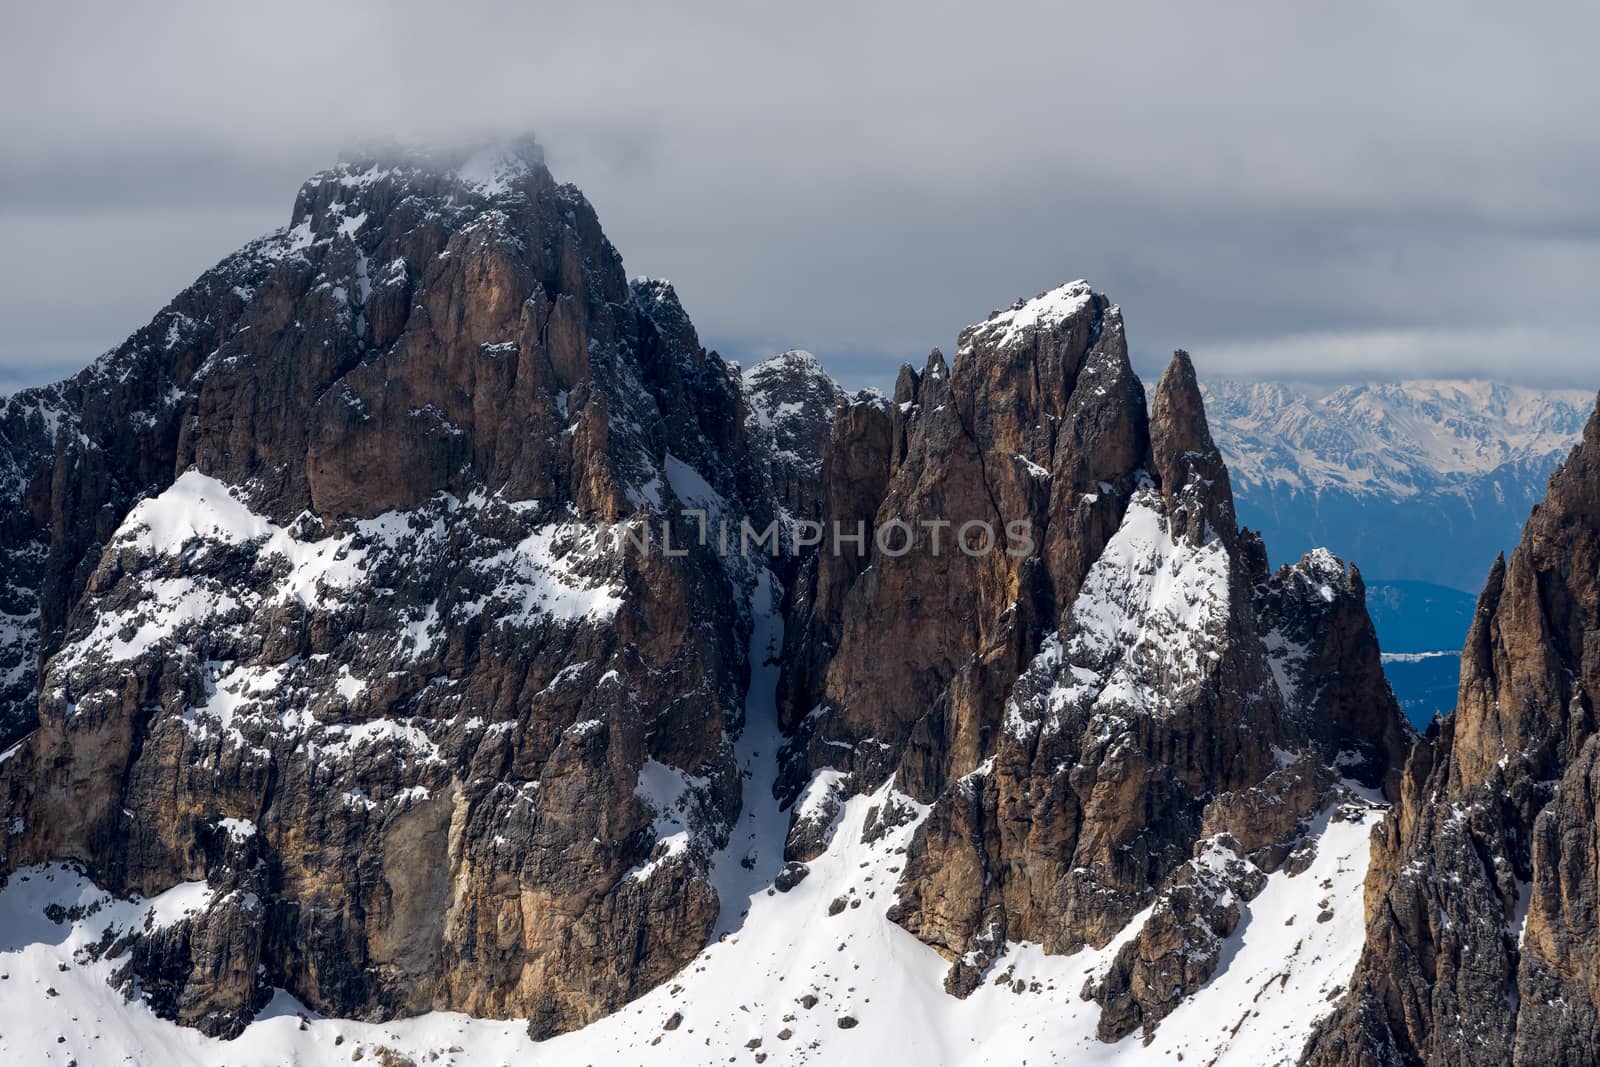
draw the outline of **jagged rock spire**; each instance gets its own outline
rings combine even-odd
[[[1212,533],[1232,542],[1237,531],[1230,479],[1221,455],[1212,438],[1206,418],[1200,387],[1188,352],[1175,350],[1172,360],[1158,383],[1151,411],[1151,444],[1155,472],[1172,511],[1174,524],[1184,528],[1191,540],[1200,541]]]

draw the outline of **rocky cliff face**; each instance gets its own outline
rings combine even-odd
[[[0,545],[0,610],[6,618],[0,625],[0,735],[8,744],[34,726],[39,665],[62,646],[68,614],[80,596],[102,549],[135,501],[170,484],[181,464],[201,366],[251,323],[245,319],[256,294],[269,285],[296,235],[284,231],[251,244],[204,274],[131,338],[68,381],[11,395],[0,410],[0,498],[4,504],[3,541]],[[314,330],[316,323],[297,321],[292,328]],[[321,336],[306,344],[322,354]],[[287,304],[300,294],[291,292],[278,299]]]
[[[1149,402],[1129,364],[1121,311],[1082,281],[1019,302],[961,333],[954,358],[902,369],[893,398],[841,391],[810,357],[791,352],[741,374],[704,349],[669,284],[627,280],[587,201],[524,146],[469,156],[352,160],[306,183],[287,226],[217,266],[135,337],[69,383],[9,398],[0,418],[5,447],[0,650],[0,870],[71,860],[107,890],[188,901],[177,913],[105,939],[118,984],[163,1015],[221,1036],[237,1035],[277,988],[330,1016],[382,1019],[439,1009],[526,1019],[537,1038],[589,1024],[679,973],[763,895],[795,890],[818,859],[849,849],[894,850],[875,909],[946,957],[948,992],[969,997],[1016,942],[1107,956],[1080,991],[1103,1040],[1145,1037],[1214,976],[1268,878],[1305,872],[1330,821],[1365,821],[1411,741],[1383,679],[1358,573],[1323,553],[1270,574],[1261,540],[1241,528],[1188,356],[1179,352]],[[774,538],[750,551],[741,534],[777,521]],[[841,842],[842,810],[874,799]]]
[[[1160,383],[1150,412],[1128,364],[1119,310],[1081,283],[1020,303],[963,333],[954,365],[935,352],[922,372],[904,369],[890,415],[887,487],[874,524],[899,534],[835,584],[836,623],[818,643],[835,651],[823,673],[802,653],[785,661],[793,685],[786,783],[797,799],[788,852],[799,863],[824,851],[842,798],[891,777],[907,799],[879,816],[892,821],[917,804],[932,807],[911,843],[890,917],[951,959],[947,989],[970,993],[1008,942],[1033,941],[1056,953],[1103,946],[1148,908],[1144,929],[1093,995],[1105,1006],[1104,1039],[1150,1027],[1211,976],[1247,898],[1301,846],[1311,818],[1351,796],[1338,781],[1347,773],[1368,787],[1392,786],[1410,737],[1385,686],[1359,577],[1323,553],[1268,578],[1259,540],[1236,529],[1226,471],[1208,432],[1192,367],[1181,352]],[[986,528],[1011,534],[1010,551],[964,552]]]
[[[1319,1064],[1462,1063],[1593,1063],[1600,1059],[1600,986],[1596,977],[1596,778],[1597,740],[1593,701],[1600,678],[1600,426],[1597,413],[1528,521],[1520,546],[1495,566],[1481,598],[1463,656],[1458,710],[1415,751],[1407,765],[1398,803],[1374,838],[1374,862],[1367,883],[1367,931],[1363,959],[1339,1013],[1322,1027],[1307,1049],[1307,1061]]]
[[[757,437],[770,441],[769,467],[777,503],[796,519],[815,520],[821,516],[821,495],[827,482],[822,476],[823,457],[829,451],[834,431],[835,407],[848,398],[811,353],[794,349],[766,359],[743,373],[743,383],[749,406],[747,418]]]
[[[526,151],[468,160],[355,161],[312,179],[300,192],[289,227],[221,265],[134,339],[67,387],[10,404],[26,447],[11,452],[34,508],[12,550],[13,567],[41,590],[37,729],[0,769],[13,803],[3,849],[7,867],[47,858],[80,860],[108,888],[146,893],[204,880],[208,906],[131,956],[129,981],[162,1010],[212,1032],[234,1033],[279,985],[325,1013],[367,1017],[442,1008],[527,1017],[538,1034],[592,1020],[676,971],[708,938],[719,907],[707,870],[741,804],[730,744],[741,723],[751,574],[716,559],[677,512],[697,506],[722,519],[764,515],[771,495],[750,461],[737,375],[701,347],[668,285],[627,282],[586,201]],[[617,550],[613,536],[638,530],[665,517],[687,555]],[[23,693],[29,648],[14,639],[15,691]],[[48,403],[69,397],[51,444]]]

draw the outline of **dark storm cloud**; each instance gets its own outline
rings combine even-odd
[[[900,358],[918,359],[989,309],[1071,278],[1087,276],[1123,305],[1142,368],[1183,344],[1206,370],[1301,378],[1473,373],[1549,383],[1597,384],[1600,137],[1587,113],[1600,86],[1588,53],[1600,16],[1586,4],[1292,4],[1140,4],[317,4],[37,5],[16,15],[0,51],[1,137],[0,387],[70,370],[121,338],[201,270],[253,235],[284,223],[297,183],[359,138],[459,141],[532,128],[546,145],[553,170],[589,193],[632,272],[672,277],[707,341],[742,359],[794,344],[814,349],[851,384],[886,383]]]

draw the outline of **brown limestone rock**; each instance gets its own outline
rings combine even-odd
[[[1516,551],[1495,563],[1466,642],[1457,710],[1416,749],[1407,763],[1398,803],[1380,827],[1366,886],[1366,943],[1348,995],[1308,1042],[1304,1061],[1316,1065],[1413,1063],[1516,1064],[1592,1063],[1600,1057],[1600,936],[1596,935],[1595,726],[1593,699],[1600,680],[1600,417],[1598,411],[1569,459],[1551,478],[1546,501],[1534,509]]]
[[[1383,683],[1359,588],[1340,578],[1333,608],[1355,637],[1329,636],[1323,613],[1290,611],[1305,568],[1285,568],[1275,600],[1258,593],[1265,556],[1257,541],[1236,530],[1226,471],[1208,433],[1190,361],[1180,352],[1156,391],[1153,417],[1146,421],[1142,389],[1089,387],[1080,415],[1098,434],[1073,421],[1055,428],[1055,441],[1073,443],[1051,460],[1081,501],[1090,469],[1096,488],[1116,503],[1105,525],[1063,526],[1062,482],[1054,480],[1043,512],[1052,531],[1071,529],[1072,567],[1027,561],[1017,572],[1049,575],[1047,586],[1070,591],[1056,615],[1048,597],[1036,598],[1031,618],[1059,618],[1015,676],[991,657],[990,690],[972,686],[986,655],[977,649],[910,733],[897,782],[913,794],[947,780],[913,840],[891,917],[953,961],[945,986],[960,995],[976,987],[992,955],[1009,939],[1036,941],[1053,953],[1105,943],[1151,901],[1166,901],[1101,995],[1107,1039],[1156,1021],[1209,977],[1220,957],[1199,950],[1175,972],[1176,946],[1217,945],[1238,920],[1223,898],[1256,885],[1300,847],[1313,816],[1337,801],[1336,741],[1405,738],[1398,710]],[[1326,694],[1309,674],[1280,680],[1273,634],[1294,615],[1294,635],[1316,646],[1322,666],[1351,675],[1347,688]],[[1236,850],[1237,878],[1199,877],[1194,856],[1224,839]],[[1016,417],[972,438],[1027,439]],[[1379,783],[1404,742],[1373,746]],[[917,460],[914,448],[891,488],[888,510]],[[977,381],[1016,381],[1001,368],[972,372]],[[1014,413],[1023,401],[989,396],[984,406]],[[1362,684],[1372,684],[1371,707],[1356,704]],[[859,788],[872,764],[851,762]],[[1277,752],[1303,753],[1282,767]],[[1111,459],[1125,467],[1120,474],[1103,473]],[[985,354],[966,346],[962,356],[981,361]],[[941,480],[959,481],[957,470],[941,469]],[[934,364],[921,381],[941,380]],[[958,361],[950,381],[965,380]],[[1114,375],[1079,381],[1110,383]]]
[[[289,227],[225,261],[121,348],[71,382],[10,404],[8,461],[41,505],[4,543],[40,592],[42,668],[34,731],[0,768],[0,864],[74,859],[108,890],[150,894],[204,879],[210,906],[124,946],[123,980],[163,1014],[217,1033],[237,1033],[276,985],[326,1014],[379,1019],[441,1009],[526,1018],[540,1037],[592,1021],[672,975],[705,944],[721,907],[706,870],[743,803],[731,745],[742,726],[752,570],[720,561],[677,512],[698,505],[760,525],[771,515],[770,482],[753,458],[771,443],[745,425],[739,376],[700,344],[670,285],[629,281],[581,193],[555,182],[530,146],[514,146],[482,166],[425,157],[353,160],[303,187]],[[658,531],[664,518],[687,555],[628,549],[599,540],[618,519]],[[211,845],[223,823],[251,825],[252,882],[237,886],[237,862]]]
[[[1288,714],[1320,750],[1323,761],[1365,786],[1382,790],[1389,800],[1397,799],[1404,760],[1417,737],[1401,714],[1384,675],[1379,643],[1366,607],[1365,588],[1358,569],[1320,548],[1267,577],[1264,548],[1256,553],[1254,587],[1255,605],[1268,651],[1283,690]],[[1247,530],[1243,535],[1259,547],[1259,539]]]

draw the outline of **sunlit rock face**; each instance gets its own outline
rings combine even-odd
[[[877,550],[842,584],[817,581],[831,613],[799,596],[815,647],[836,650],[822,672],[804,645],[787,663],[791,723],[784,780],[799,800],[787,850],[796,862],[824,853],[842,798],[889,778],[930,812],[911,843],[890,917],[949,958],[948,990],[970,994],[1010,942],[1037,942],[1053,953],[1106,945],[1137,918],[1144,928],[1092,996],[1105,1005],[1104,1039],[1149,1029],[1211,976],[1250,896],[1296,852],[1313,819],[1355,788],[1393,789],[1411,736],[1385,683],[1358,573],[1322,552],[1271,575],[1260,539],[1237,528],[1227,471],[1210,436],[1192,366],[1179,352],[1149,404],[1128,364],[1121,311],[1082,282],[1019,303],[964,332],[953,364],[936,351],[923,371],[903,369],[892,405],[887,484],[874,524],[912,530],[910,552]],[[964,554],[953,539],[968,522],[1020,529],[1019,551]]]

